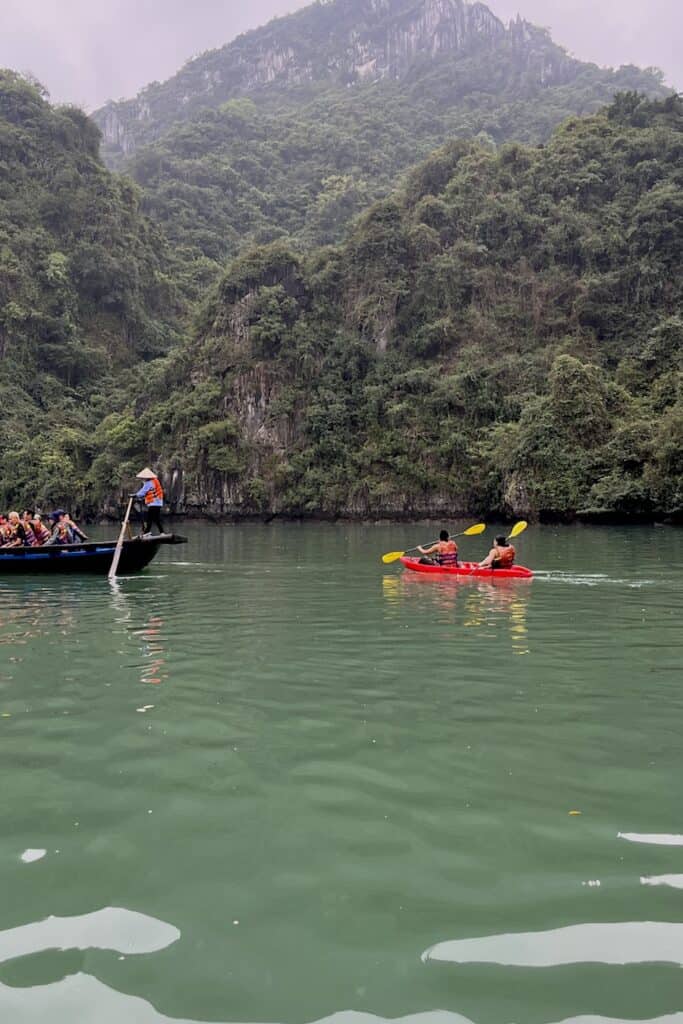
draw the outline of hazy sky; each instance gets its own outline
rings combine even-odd
[[[307,0],[151,0],[0,0],[0,65],[35,74],[49,90],[54,101],[78,103],[91,110],[109,98],[131,97],[147,82],[168,78],[191,56],[229,41],[233,37],[274,17],[304,6]],[[670,84],[683,91],[683,0],[489,0],[489,7],[505,21],[519,12],[527,19],[550,28],[555,40],[580,58],[610,65],[630,63],[661,66]]]

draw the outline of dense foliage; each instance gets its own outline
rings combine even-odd
[[[181,250],[188,284],[199,293],[224,261],[251,245],[287,238],[301,250],[340,241],[355,216],[398,184],[401,175],[450,137],[475,138],[490,146],[512,140],[534,144],[548,139],[553,129],[571,115],[594,113],[619,91],[638,90],[654,98],[665,94],[659,73],[630,66],[614,71],[576,60],[555,44],[545,30],[518,19],[506,26],[483,4],[472,5],[460,0],[438,5],[430,0],[334,0],[314,3],[188,62],[169,81],[149,84],[135,99],[108,104],[93,116],[104,132],[104,159],[131,174],[144,190],[144,206]]]
[[[454,64],[437,60],[414,68],[414,75],[344,91],[333,85],[229,102],[180,125],[135,158],[136,183],[107,171],[99,159],[99,130],[78,109],[50,107],[38,87],[10,72],[0,73],[0,392],[7,415],[0,450],[0,504],[78,504],[85,512],[111,506],[141,462],[160,465],[177,508],[222,514],[415,515],[442,511],[568,517],[579,513],[623,516],[682,515],[683,401],[681,397],[683,194],[683,114],[681,100],[625,91],[602,113],[568,119],[544,145],[552,122],[574,108],[591,108],[617,81],[590,67],[554,90],[538,91],[511,58],[491,71],[486,92],[476,52]],[[624,68],[620,79],[660,90],[656,78]],[[405,168],[445,135],[460,135],[406,173]],[[218,274],[224,255],[236,251],[239,256]]]
[[[664,94],[658,76],[630,66],[615,72],[577,63],[569,82],[545,87],[525,68],[523,58],[510,44],[453,59],[450,55],[416,64],[407,78],[358,85],[351,89],[332,87],[304,88],[237,99],[172,125],[157,141],[139,150],[125,168],[144,189],[144,207],[183,250],[188,271],[203,285],[212,267],[250,245],[288,237],[301,249],[340,241],[351,220],[371,202],[388,194],[400,175],[451,136],[477,138],[491,147],[512,139],[532,143],[546,141],[553,129],[570,115],[595,112],[619,91],[637,89],[655,95]]]
[[[97,465],[103,483],[123,460],[159,458],[167,470],[177,469],[184,504],[224,512],[414,514],[440,510],[567,517],[581,511],[622,516],[680,514],[683,507],[683,398],[682,394],[683,104],[675,96],[658,102],[627,92],[602,115],[568,121],[546,146],[505,145],[499,149],[462,140],[445,145],[410,174],[404,188],[370,207],[342,246],[321,248],[304,258],[282,241],[250,250],[235,261],[198,315],[191,340],[144,375],[136,404],[121,399],[101,429]]]
[[[160,356],[176,339],[171,315],[177,300],[161,233],[139,213],[139,190],[131,181],[108,173],[99,159],[99,130],[78,108],[51,108],[37,86],[10,72],[0,72],[0,397],[5,417],[0,446],[0,506],[17,499],[48,502],[81,495],[93,450],[91,432],[105,379],[122,367]]]

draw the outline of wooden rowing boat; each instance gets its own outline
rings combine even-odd
[[[73,544],[32,547],[0,548],[0,575],[20,573],[89,573],[108,575],[117,541],[87,541]],[[187,538],[173,534],[151,535],[124,541],[118,571],[121,576],[144,569],[152,560],[162,546],[187,543]]]

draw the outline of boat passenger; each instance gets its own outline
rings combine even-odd
[[[38,545],[38,541],[32,524],[31,513],[25,511],[22,516],[21,523],[25,536],[24,545],[33,547]]]
[[[74,539],[71,530],[67,521],[67,514],[62,510],[58,510],[52,513],[50,517],[53,523],[53,528],[48,542],[47,543],[51,545],[63,545],[73,543]]]
[[[515,557],[515,548],[505,536],[500,535],[495,538],[494,545],[485,559],[480,562],[478,568],[490,568],[494,569],[501,568],[510,568],[513,566]]]
[[[0,518],[0,547],[7,547],[12,540],[13,536],[12,529],[5,516],[3,514]]]
[[[439,537],[439,541],[428,548],[424,548],[418,545],[418,549],[424,557],[419,560],[423,564],[435,564],[443,566],[459,566],[457,543],[454,540],[449,538],[449,533],[445,530],[441,530]],[[428,556],[436,555],[435,559]]]
[[[164,530],[161,521],[161,511],[164,501],[164,493],[159,479],[151,469],[146,467],[135,476],[144,481],[142,488],[131,497],[144,499],[145,505],[145,511],[143,525],[143,535],[150,534],[152,526],[156,524],[159,534],[163,534]]]
[[[88,539],[87,535],[78,527],[69,513],[65,513],[64,517],[72,537],[72,542],[77,542],[78,540],[87,541]]]
[[[29,541],[27,533],[18,513],[15,510],[8,513],[7,534],[8,538],[3,545],[5,547],[12,547],[29,546]]]
[[[36,513],[31,521],[31,525],[35,537],[37,545],[41,546],[49,542],[50,536],[50,531],[44,524],[40,515]]]
[[[33,549],[40,543],[36,535],[36,531],[33,526],[33,512],[31,512],[26,508],[22,514],[22,524],[26,530],[27,542]]]

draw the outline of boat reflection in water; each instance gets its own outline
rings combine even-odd
[[[488,638],[498,637],[498,630],[502,622],[506,625],[512,653],[516,655],[529,654],[529,640],[527,620],[528,605],[531,593],[529,580],[519,579],[437,578],[428,575],[391,573],[384,575],[382,581],[383,595],[392,618],[396,616],[404,605],[409,604],[435,609],[439,614],[439,622],[472,630]]]
[[[43,636],[51,636],[58,632],[65,636],[77,627],[77,607],[78,595],[28,581],[23,580],[16,585],[8,583],[0,587],[0,645],[24,645]]]

